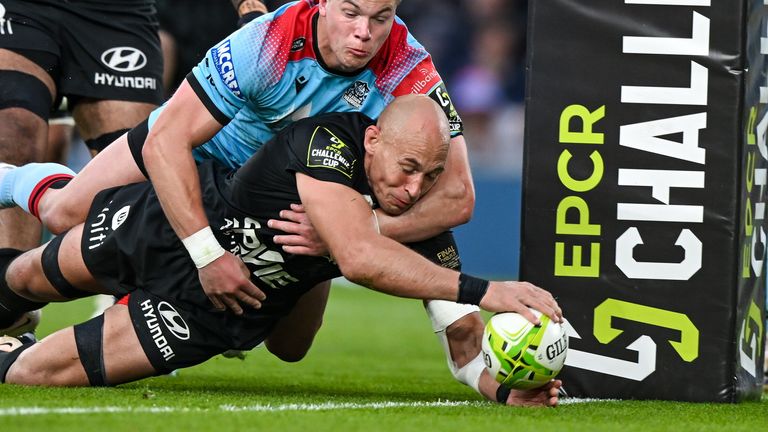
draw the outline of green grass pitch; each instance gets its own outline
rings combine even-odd
[[[225,432],[258,430],[279,431],[479,431],[483,430],[642,431],[768,431],[768,396],[760,402],[732,404],[703,404],[645,401],[607,401],[564,404],[555,409],[509,408],[483,401],[473,391],[455,382],[448,371],[442,352],[418,301],[399,299],[362,289],[335,287],[332,292],[323,328],[307,358],[296,364],[281,363],[259,347],[250,353],[245,361],[217,358],[197,367],[183,370],[176,377],[159,377],[113,388],[91,389],[27,388],[0,384],[0,431],[178,431],[195,430]],[[92,306],[90,299],[71,304],[49,306],[45,311],[40,334],[86,318]]]

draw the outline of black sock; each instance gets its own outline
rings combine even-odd
[[[11,262],[24,252],[14,249],[7,248],[5,249],[0,249],[0,328],[6,328],[10,326],[26,312],[40,309],[48,303],[35,302],[20,296],[11,290],[7,283],[6,278],[7,270]]]
[[[13,364],[18,358],[21,353],[35,344],[30,342],[29,344],[25,344],[18,348],[13,351],[9,352],[0,351],[0,383],[5,383],[8,371]]]

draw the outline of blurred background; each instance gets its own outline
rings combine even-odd
[[[397,13],[406,23],[412,34],[426,47],[445,82],[454,104],[464,122],[464,128],[476,190],[476,204],[473,220],[455,230],[464,270],[468,273],[491,278],[517,278],[519,266],[522,150],[523,145],[525,38],[527,14],[527,0],[403,0]]]
[[[465,271],[474,275],[492,278],[516,278],[518,274],[522,152],[523,145],[525,29],[527,14],[527,0],[403,0],[398,9],[398,16],[404,20],[412,34],[426,47],[445,82],[454,104],[463,120],[477,196],[475,214],[470,223],[455,230]],[[228,0],[158,0],[158,12],[166,68],[164,82],[169,95],[209,48],[237,28],[237,15]],[[76,171],[90,158],[83,144],[76,143],[71,147],[68,163]],[[270,11],[288,1],[266,0]]]

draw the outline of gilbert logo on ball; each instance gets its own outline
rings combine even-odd
[[[530,389],[544,385],[555,377],[563,367],[568,347],[568,338],[563,327],[559,324],[551,321],[548,317],[532,309],[531,311],[541,319],[541,325],[533,325],[521,315],[516,313],[503,313],[493,316],[486,325],[482,343],[482,348],[486,366],[493,377],[501,384],[514,389]]]

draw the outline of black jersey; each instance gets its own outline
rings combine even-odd
[[[320,180],[340,183],[370,197],[370,191],[363,165],[364,149],[363,143],[364,129],[374,122],[361,113],[336,113],[302,120],[280,133],[231,175],[223,175],[224,169],[210,161],[201,168],[201,180],[206,208],[216,209],[208,212],[209,220],[221,244],[234,254],[240,255],[253,272],[255,282],[260,288],[270,290],[308,288],[320,281],[340,276],[338,268],[326,258],[288,254],[271,241],[274,235],[283,233],[267,227],[268,219],[279,219],[279,211],[301,201],[297,190],[295,173],[300,172]]]
[[[272,241],[273,235],[282,233],[267,227],[267,219],[278,217],[280,211],[300,202],[296,186],[295,173],[300,172],[321,180],[344,184],[363,194],[370,194],[363,166],[364,148],[363,143],[364,129],[374,121],[359,113],[327,114],[297,122],[276,136],[235,173],[210,161],[199,166],[203,203],[211,228],[222,246],[243,259],[251,274],[251,279],[267,296],[260,309],[246,307],[243,316],[226,313],[215,313],[199,282],[196,267],[165,217],[151,184],[147,182],[110,189],[97,194],[86,221],[81,245],[86,265],[96,278],[118,295],[140,290],[185,312],[181,314],[194,321],[207,323],[228,348],[250,349],[265,339],[278,319],[290,311],[300,296],[318,283],[341,275],[337,266],[328,257],[314,257],[288,254]],[[137,304],[132,314],[141,314],[145,305]]]

